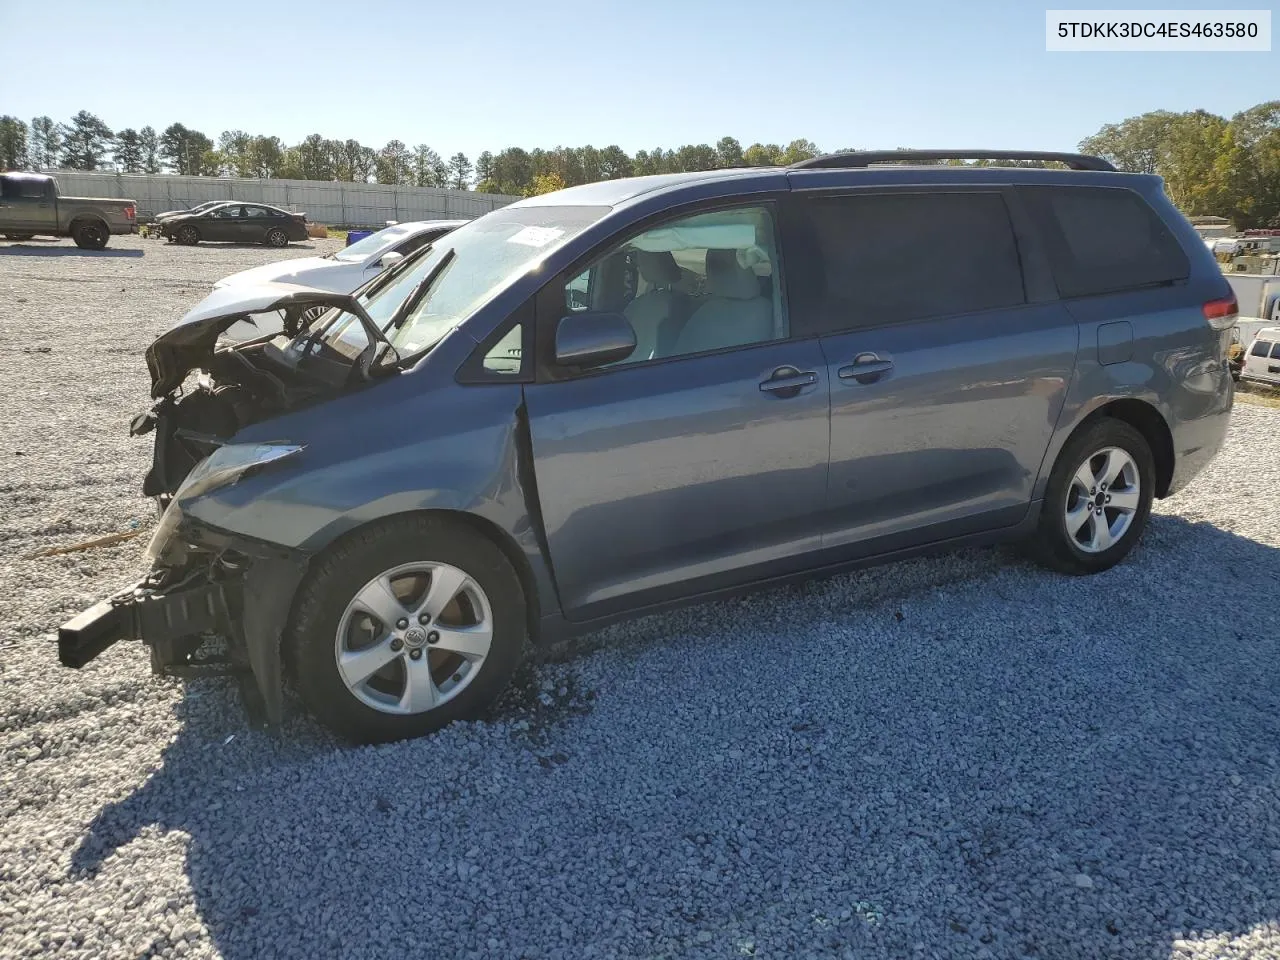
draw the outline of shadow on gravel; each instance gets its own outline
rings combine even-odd
[[[1127,564],[1097,578],[1067,579],[1006,563],[844,617],[867,635],[855,677],[811,675],[801,689],[749,672],[758,652],[743,635],[763,611],[779,611],[796,644],[823,644],[841,619],[837,603],[865,573],[800,590],[768,590],[743,606],[707,605],[718,632],[690,638],[687,618],[665,620],[682,657],[708,647],[741,664],[740,691],[710,690],[700,675],[680,680],[658,646],[605,664],[626,671],[594,705],[559,664],[530,668],[492,723],[456,726],[424,741],[348,750],[296,718],[279,741],[243,729],[229,683],[190,684],[182,728],[155,774],[132,795],[101,810],[72,858],[73,875],[91,877],[150,824],[188,834],[187,870],[199,914],[223,957],[549,956],[552,942],[569,956],[823,956],[1170,957],[1176,941],[1198,931],[1233,938],[1280,919],[1280,669],[1275,626],[1280,550],[1209,525],[1156,515],[1144,545]],[[652,684],[652,708],[642,725],[607,719],[611,699],[646,696],[636,685]],[[726,760],[705,748],[722,724],[739,748]],[[168,923],[156,922],[152,953],[168,949]],[[1116,592],[1131,598],[1129,611],[1100,601]],[[947,615],[915,628],[932,602]]]
[[[113,249],[109,247],[101,250],[88,250],[73,246],[45,247],[31,247],[20,245],[0,246],[0,256],[57,257],[112,258],[135,258],[144,256],[144,251],[137,249]]]

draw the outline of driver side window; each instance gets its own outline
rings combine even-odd
[[[746,207],[699,214],[656,225],[616,246],[564,286],[565,306],[568,312],[600,311],[620,313],[631,323],[638,344],[631,356],[613,365],[625,365],[786,338],[788,330],[777,273],[776,231],[770,210],[764,207]]]

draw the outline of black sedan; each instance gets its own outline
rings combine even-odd
[[[263,243],[271,246],[284,247],[291,241],[302,241],[308,238],[305,214],[296,214],[264,204],[228,202],[205,210],[170,217],[160,222],[159,231],[162,236],[185,245],[193,245],[203,241],[215,241],[245,243]]]

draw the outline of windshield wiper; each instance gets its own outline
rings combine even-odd
[[[411,311],[415,308],[444,270],[452,261],[456,255],[456,249],[452,248],[443,254],[440,260],[414,287],[391,318],[386,328],[398,330],[402,327]]]

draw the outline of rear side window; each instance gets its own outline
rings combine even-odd
[[[22,177],[2,178],[2,196],[7,199],[45,199],[48,195],[48,181]]]
[[[999,194],[975,192],[865,195],[815,198],[805,202],[811,242],[817,249],[800,252],[790,286],[798,303],[804,304],[805,326],[816,325],[818,333],[1015,306],[1026,302],[1017,246],[1005,202]]]
[[[1274,345],[1270,341],[1256,340],[1250,352],[1253,357],[1266,358]]]
[[[1018,187],[1044,237],[1051,265],[1061,297],[1077,297],[1112,293],[1165,284],[1188,277],[1189,259],[1167,226],[1141,196],[1129,189],[1098,187]]]

